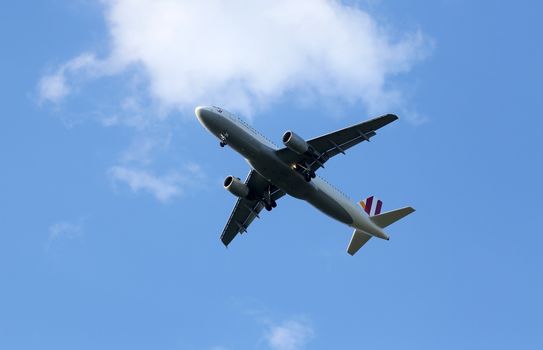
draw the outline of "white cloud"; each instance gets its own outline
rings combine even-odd
[[[42,101],[49,100],[47,101],[57,102],[69,94],[69,89],[66,83],[64,75],[60,71],[52,75],[44,76],[41,80],[39,84],[39,90],[40,100]]]
[[[64,221],[60,221],[50,225],[48,230],[49,234],[49,243],[56,240],[63,239],[67,239],[69,240],[79,238],[83,235],[83,225],[82,220],[76,222]]]
[[[71,89],[70,81],[79,72],[93,71],[94,76],[113,75],[134,67],[140,67],[149,84],[148,92],[165,109],[192,110],[196,104],[216,104],[247,113],[253,108],[263,106],[287,94],[323,96],[341,100],[363,102],[372,112],[402,105],[402,92],[389,86],[389,78],[407,71],[426,54],[428,46],[423,34],[417,31],[398,37],[387,30],[386,26],[361,9],[331,0],[256,0],[252,1],[236,0],[109,0],[104,2],[110,35],[110,52],[104,60],[98,61],[91,55],[81,56],[60,67],[54,74],[44,77],[40,83],[40,95],[42,99],[57,102],[68,95]]]
[[[172,137],[170,133],[163,130],[153,131],[148,130],[135,136],[130,146],[119,155],[117,164],[109,168],[108,173],[114,184],[122,183],[126,185],[134,192],[147,192],[160,201],[165,202],[182,195],[189,189],[199,187],[206,177],[203,170],[199,164],[188,162],[179,168],[173,169],[158,175],[155,169],[160,167],[156,159],[168,154]]]
[[[147,170],[121,165],[114,166],[109,169],[109,176],[116,182],[126,183],[132,191],[136,192],[145,191],[151,194],[161,201],[165,202],[184,193],[184,189],[188,186],[193,186],[196,180],[201,179],[203,175],[200,167],[194,164],[190,164],[185,167],[184,171],[171,171],[162,176],[156,175]]]
[[[84,222],[85,218],[81,218],[75,221],[62,220],[51,224],[48,228],[48,238],[46,243],[44,247],[46,252],[50,253],[52,248],[56,245],[65,242],[79,240],[83,237],[84,231]]]
[[[305,345],[314,335],[313,329],[308,325],[300,321],[288,320],[279,325],[271,327],[266,337],[269,347],[274,350],[296,350],[303,349]]]
[[[72,88],[68,81],[70,78],[74,78],[74,75],[85,75],[98,76],[103,75],[108,64],[98,61],[93,54],[84,53],[65,63],[56,70],[55,72],[44,75],[38,84],[38,92],[40,101],[59,102],[72,92]]]
[[[157,135],[148,132],[144,134],[136,135],[133,139],[130,145],[120,156],[120,162],[124,164],[130,163],[135,164],[148,166],[152,163],[155,153],[162,151],[165,152],[169,149],[171,140],[172,138],[171,133],[162,132]]]
[[[202,177],[200,169],[185,169],[159,173],[154,166],[153,154],[167,151],[170,132],[164,118],[177,110],[192,112],[195,105],[216,104],[250,116],[252,110],[264,107],[286,96],[304,101],[325,97],[333,101],[362,103],[373,113],[408,110],[403,92],[391,84],[391,78],[408,71],[427,54],[428,42],[419,30],[399,36],[389,30],[388,24],[378,21],[367,12],[337,0],[249,0],[101,0],[108,34],[105,54],[83,53],[51,70],[40,79],[37,87],[40,102],[59,103],[80,90],[84,84],[97,79],[111,80],[115,108],[107,109],[108,103],[98,104],[100,110],[92,112],[104,126],[127,126],[139,130],[133,143],[107,172],[114,182],[126,184],[133,192],[148,192],[163,202],[180,196],[186,187],[194,187]],[[122,90],[115,90],[121,81]]]

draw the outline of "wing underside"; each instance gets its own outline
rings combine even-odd
[[[238,233],[244,233],[254,219],[259,217],[259,214],[265,206],[264,198],[268,197],[275,201],[283,196],[285,193],[273,185],[254,170],[251,170],[244,183],[250,188],[251,198],[238,198],[221,236],[221,240],[226,247],[235,238]]]
[[[363,141],[368,141],[375,135],[377,130],[398,119],[397,115],[387,114],[328,134],[308,140],[307,142],[312,150],[312,154],[298,154],[287,148],[284,148],[277,151],[278,156],[284,161],[288,163],[298,163],[305,162],[308,169],[315,171],[324,165],[323,164],[331,158],[340,153],[345,154],[345,151]]]

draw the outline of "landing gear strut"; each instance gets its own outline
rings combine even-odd
[[[226,131],[225,133],[221,133],[219,136],[220,140],[220,144],[219,142],[220,147],[223,147],[227,145],[227,142],[228,134]]]
[[[304,178],[306,182],[310,182],[311,180],[312,179],[316,177],[315,171],[311,169],[311,167],[306,161],[303,162],[295,164],[294,169],[296,169],[298,173],[302,175]]]
[[[277,203],[276,202],[271,196],[271,186],[269,186],[267,192],[264,193],[264,197],[262,200],[267,211],[271,211],[273,208],[277,207]]]

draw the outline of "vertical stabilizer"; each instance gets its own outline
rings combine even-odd
[[[359,203],[360,205],[369,216],[379,215],[381,213],[382,205],[382,201],[374,196],[370,196],[364,201],[360,201]]]

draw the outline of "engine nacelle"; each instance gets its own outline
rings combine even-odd
[[[228,176],[224,181],[224,188],[234,195],[238,197],[240,197],[244,198],[248,197],[250,192],[249,187],[245,184],[239,179],[233,176]]]
[[[301,137],[291,131],[288,131],[283,134],[282,140],[285,146],[293,151],[298,154],[304,154],[309,150],[309,146],[307,142]]]

